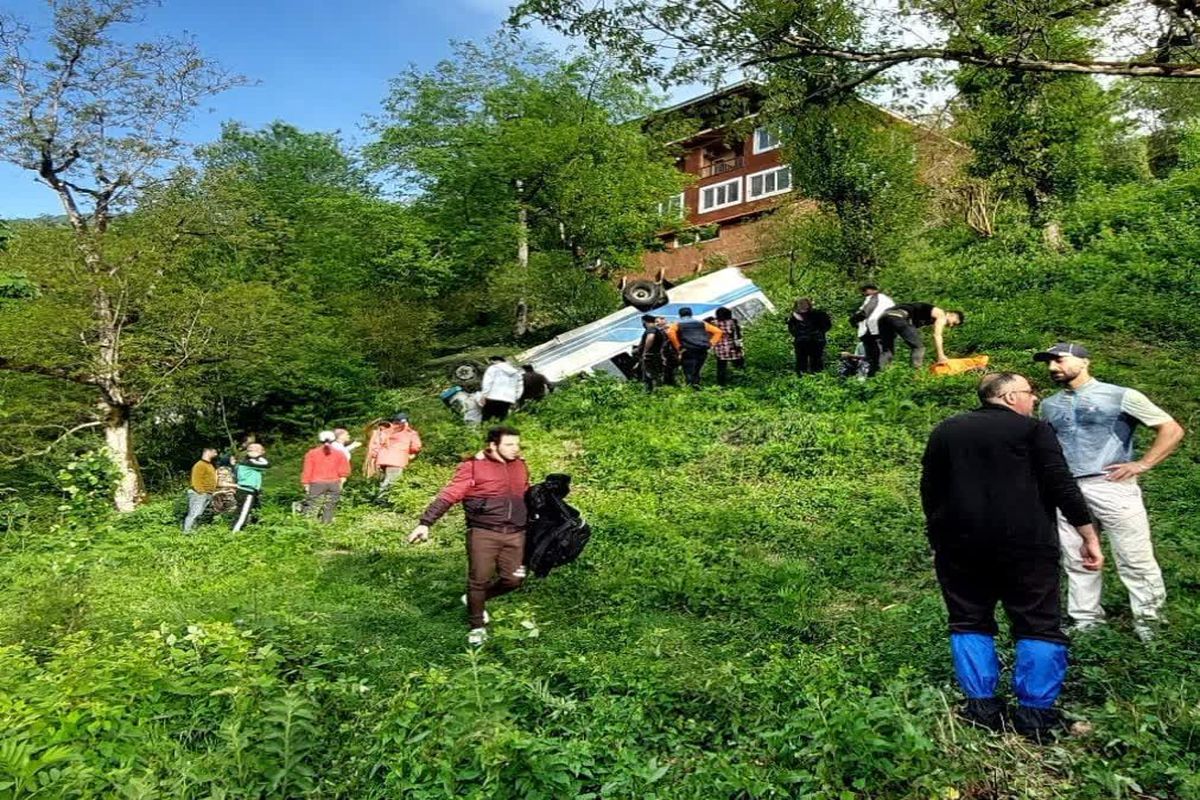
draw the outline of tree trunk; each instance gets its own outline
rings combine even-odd
[[[129,415],[130,409],[126,406],[114,406],[102,401],[99,406],[105,424],[104,429],[106,445],[110,457],[118,470],[119,476],[114,496],[114,504],[118,512],[133,511],[144,499],[145,493],[142,478],[133,447]]]
[[[98,405],[104,424],[106,444],[109,454],[120,475],[114,496],[114,505],[119,512],[133,511],[146,495],[133,446],[130,425],[130,416],[133,405],[127,395],[122,377],[120,355],[121,309],[114,305],[109,293],[101,286],[93,292],[93,313],[96,323],[98,351],[94,378],[102,396]],[[99,263],[98,254],[92,249],[87,257]]]
[[[521,271],[520,290],[520,295],[517,302],[514,334],[518,339],[522,338],[527,334],[529,329],[527,296],[529,256],[528,229],[527,210],[521,198],[522,181],[518,180],[516,186],[519,201],[518,214],[518,237],[517,256],[518,266]]]

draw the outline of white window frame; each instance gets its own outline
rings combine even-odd
[[[760,126],[754,129],[752,140],[752,153],[758,154],[775,150],[781,147],[782,143],[779,136],[771,132],[771,130],[765,126]],[[761,131],[776,141],[772,146],[759,148],[759,135]]]
[[[745,176],[746,184],[746,201],[749,202],[766,198],[786,193],[792,191],[793,185],[791,169],[791,165],[782,165],[758,171],[749,175]],[[767,192],[763,192],[756,195],[752,193],[752,181],[755,177],[764,176],[769,173],[784,171],[788,171],[789,179],[787,189],[777,189]],[[778,181],[776,183],[778,187]]]
[[[685,193],[681,192],[676,195],[658,204],[659,214],[664,217],[676,216],[681,219],[686,218],[687,214],[687,209],[685,203]],[[678,209],[673,213],[671,207],[672,202],[678,203]]]
[[[728,207],[740,204],[745,202],[744,188],[741,184],[743,179],[739,176],[731,179],[710,184],[703,185],[699,187],[698,213],[702,214]],[[716,189],[719,187],[735,183],[739,184],[738,189],[738,197],[736,200],[715,204],[711,206],[705,206],[704,202],[705,192],[710,189]]]

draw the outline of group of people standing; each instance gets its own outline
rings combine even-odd
[[[665,317],[648,314],[641,317],[644,332],[634,352],[638,375],[649,393],[660,385],[676,386],[676,372],[682,368],[686,384],[693,389],[700,389],[702,369],[711,350],[716,359],[718,385],[728,385],[732,368],[745,368],[745,353],[741,325],[728,307],[718,307],[711,319],[696,319],[690,307],[679,309],[679,321],[672,324]],[[944,330],[963,324],[963,311],[943,309],[933,304],[920,302],[898,304],[872,284],[862,286],[863,303],[850,317],[850,323],[856,327],[859,344],[856,353],[844,353],[842,358],[856,367],[861,364],[864,376],[873,376],[892,362],[898,338],[910,348],[910,363],[915,369],[922,366],[926,352],[920,328],[932,327],[937,363],[945,363]],[[800,376],[824,371],[827,342],[832,323],[829,313],[815,307],[810,297],[796,300],[786,325],[793,342],[796,374]]]
[[[192,467],[187,495],[187,509],[183,523],[183,531],[190,534],[206,513],[221,515],[233,513],[233,531],[240,531],[251,519],[258,506],[263,474],[269,465],[265,449],[261,443],[249,443],[242,459],[232,455],[220,455],[217,448],[204,447],[200,459]]]
[[[910,349],[910,363],[913,368],[921,368],[926,352],[920,328],[931,327],[937,363],[944,363],[948,360],[944,346],[944,330],[962,324],[965,317],[962,311],[948,311],[930,303],[918,302],[897,304],[874,284],[861,286],[863,302],[848,320],[855,327],[859,343],[855,353],[843,353],[842,358],[850,366],[842,371],[843,375],[857,374],[859,365],[864,376],[869,377],[890,365],[894,357],[896,341],[901,339]],[[794,345],[796,375],[824,372],[827,336],[832,327],[832,320],[826,311],[815,308],[811,299],[802,297],[795,304],[787,323]]]
[[[270,464],[262,443],[252,442],[247,445],[243,456],[219,455],[217,448],[205,447],[192,469],[183,527],[184,533],[191,533],[206,514],[221,515],[232,513],[232,530],[237,532],[256,520],[263,493],[263,475]],[[300,479],[305,498],[293,507],[297,513],[318,515],[324,524],[332,521],[346,481],[350,477],[353,452],[363,444],[354,440],[347,428],[320,431],[317,437],[318,444],[305,453]],[[377,498],[383,498],[422,448],[421,438],[405,413],[398,413],[391,418],[375,423],[370,431],[363,472],[366,477],[380,479]]]
[[[700,388],[703,367],[711,350],[716,359],[718,384],[724,386],[729,382],[731,368],[745,368],[745,359],[741,325],[729,308],[719,307],[711,320],[696,319],[690,306],[679,309],[679,321],[670,325],[664,316],[642,315],[643,333],[635,352],[639,374],[648,393],[661,385],[677,386],[676,373],[681,367],[687,385],[695,390]]]
[[[1056,704],[1068,670],[1068,643],[1060,608],[1060,574],[1067,574],[1067,612],[1074,631],[1090,631],[1106,621],[1101,599],[1103,555],[1099,535],[1106,536],[1131,603],[1134,633],[1145,642],[1154,638],[1167,592],[1155,555],[1138,476],[1158,465],[1178,447],[1185,431],[1172,417],[1136,390],[1093,379],[1086,347],[1064,341],[1034,355],[1061,390],[1042,402],[1040,420],[1035,415],[1039,395],[1026,377],[1013,373],[989,373],[979,384],[980,408],[943,421],[931,433],[923,458],[921,496],[937,576],[948,612],[952,660],[956,676],[967,700],[960,713],[972,723],[998,731],[1007,726],[1040,741],[1062,727]],[[1004,607],[1015,643],[1012,683],[1018,706],[1012,710],[997,696],[1001,669],[995,645],[995,605]],[[1154,442],[1140,458],[1134,458],[1134,432],[1140,424],[1156,430]]]
[[[1131,604],[1134,633],[1145,642],[1154,638],[1167,595],[1137,477],[1161,463],[1178,447],[1185,431],[1172,417],[1137,390],[1095,380],[1088,351],[1079,343],[1059,342],[1034,355],[1060,390],[1038,405],[1039,395],[1027,377],[1007,371],[985,375],[978,386],[979,408],[944,420],[932,430],[922,460],[920,494],[935,571],[948,613],[954,673],[967,699],[960,713],[972,723],[996,730],[1010,727],[1040,742],[1063,726],[1056,704],[1066,677],[1069,643],[1060,606],[1061,573],[1067,574],[1067,613],[1074,631],[1088,631],[1106,622],[1101,602],[1102,534],[1107,538]],[[525,579],[524,552],[529,477],[516,429],[493,427],[481,451],[460,463],[449,483],[434,498],[407,539],[410,545],[428,540],[431,527],[456,503],[466,512],[468,567],[466,595],[470,643],[479,645],[487,638],[487,601],[517,589]],[[716,352],[719,384],[728,380],[730,366],[745,364],[740,325],[724,307],[709,321],[698,320],[684,307],[676,324],[647,314],[637,356],[646,391],[674,382],[675,369],[682,368],[688,386],[697,388],[710,349]],[[897,337],[909,345],[914,368],[925,356],[918,329],[932,326],[938,361],[944,361],[943,329],[961,324],[964,315],[925,303],[896,304],[873,285],[862,286],[863,304],[853,316],[871,374],[889,364]],[[207,447],[193,469],[184,530],[189,533],[208,507],[233,512],[235,532],[254,518],[268,461],[262,444],[251,443],[243,458],[222,457]],[[306,494],[301,510],[331,522],[357,446],[345,429],[320,432],[317,446],[307,451],[300,480]],[[369,437],[364,473],[380,477],[380,493],[386,493],[422,449],[422,441],[404,413],[376,425]],[[480,405],[484,419],[502,419],[519,400],[543,397],[552,387],[529,367],[523,372],[496,355],[483,377]],[[798,300],[788,321],[799,375],[822,370],[830,317],[805,298]],[[1006,610],[1015,644],[1012,685],[1017,704],[1012,710],[999,696],[1000,662],[996,652],[996,605]],[[1134,458],[1134,433],[1140,425],[1156,430],[1154,442],[1140,458]]]
[[[483,374],[479,390],[469,395],[464,403],[463,418],[468,425],[476,426],[486,421],[501,421],[520,403],[528,403],[543,399],[553,391],[553,385],[545,376],[537,372],[532,365],[527,364],[518,369],[503,355],[489,356],[489,364]]]

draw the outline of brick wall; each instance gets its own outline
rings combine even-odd
[[[656,252],[647,252],[643,259],[643,268],[639,277],[655,279],[661,269],[668,280],[675,281],[700,273],[727,266],[750,267],[765,255],[764,238],[769,217],[764,214],[727,223],[720,226],[718,238],[688,246]],[[792,203],[797,213],[811,213],[816,210],[816,204],[811,201],[804,200]]]

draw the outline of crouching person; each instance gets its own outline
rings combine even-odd
[[[467,524],[468,575],[466,600],[470,627],[468,642],[473,645],[481,645],[486,638],[487,613],[485,607],[487,601],[517,589],[522,583],[526,573],[523,565],[527,517],[525,494],[529,487],[528,469],[520,453],[520,433],[509,427],[495,427],[488,431],[484,450],[459,465],[452,479],[433,500],[408,538],[409,544],[428,540],[430,527],[456,503],[462,502]]]

